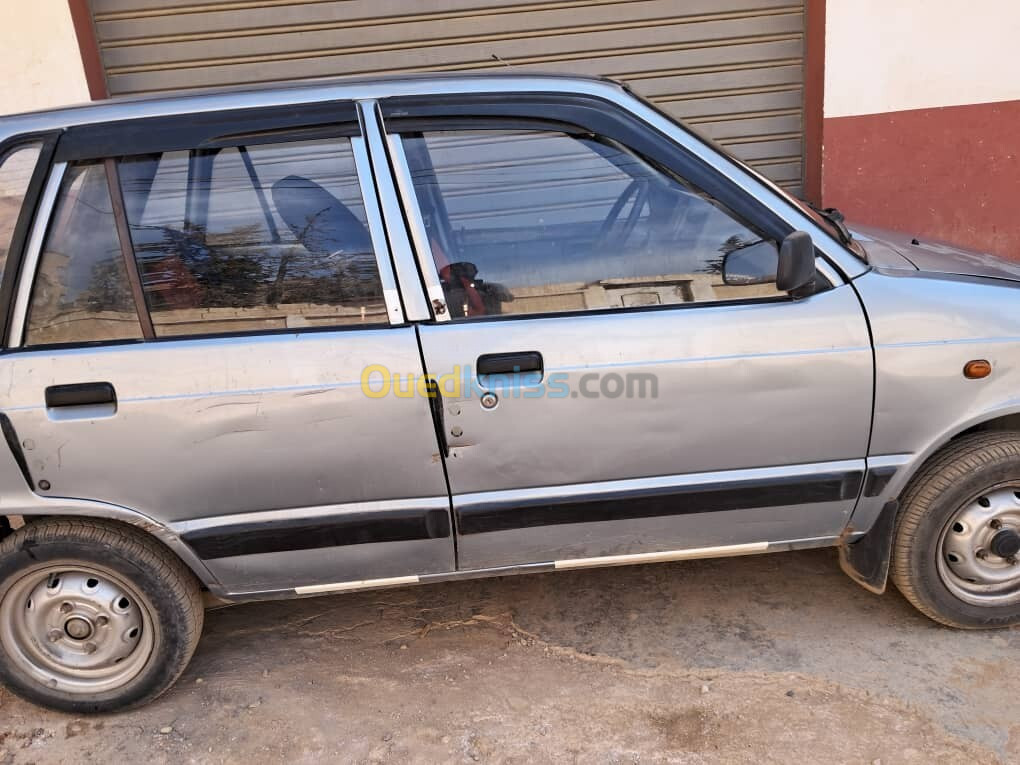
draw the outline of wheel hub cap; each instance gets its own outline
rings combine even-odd
[[[1020,534],[1011,529],[1003,529],[994,536],[990,544],[990,548],[995,555],[1005,559],[1013,558],[1020,550]]]
[[[137,593],[115,575],[101,570],[59,568],[51,566],[25,575],[10,588],[0,604],[0,640],[9,656],[16,660],[20,668],[45,685],[74,693],[93,694],[118,688],[131,681],[145,667],[154,648],[153,630],[147,607]]]
[[[979,605],[1001,605],[1020,601],[1020,561],[1017,556],[1020,551],[1020,488],[1008,487],[989,491],[960,509],[950,521],[942,536],[938,568],[942,580],[955,595],[968,602]]]

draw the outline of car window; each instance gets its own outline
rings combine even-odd
[[[25,341],[27,345],[138,339],[142,333],[116,229],[107,174],[103,163],[91,162],[71,166],[65,174],[36,276],[28,315]]]
[[[32,143],[16,147],[0,159],[0,278],[2,278],[13,234],[29,184],[41,151],[41,143]]]
[[[695,188],[617,144],[591,136],[545,131],[479,131],[428,131],[403,138],[433,254],[453,317],[609,309],[779,297],[774,278],[778,261],[778,247]],[[764,283],[723,283],[722,259],[737,250],[746,270],[765,276]]]
[[[328,139],[164,154],[129,158],[121,163],[125,203],[145,295],[157,336],[267,330],[313,326],[381,324],[387,320],[383,294],[348,138]]]

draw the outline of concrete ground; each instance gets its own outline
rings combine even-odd
[[[974,633],[941,628],[914,611],[893,589],[883,597],[872,596],[844,578],[832,549],[743,558],[514,577],[230,608],[208,614],[205,634],[192,664],[175,689],[146,709],[115,716],[79,719],[34,708],[0,689],[0,764],[86,762],[468,762],[728,763],[735,762],[963,763],[1020,762],[1020,630]]]

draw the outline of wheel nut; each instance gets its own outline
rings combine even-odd
[[[84,645],[84,650],[86,654],[92,654],[96,652],[98,648],[96,644],[91,642],[89,642]]]
[[[48,639],[51,643],[57,643],[62,637],[64,633],[60,630],[55,629],[49,631],[47,635]]]
[[[997,530],[1002,527],[1002,522],[998,519],[992,519],[989,524],[992,529]]]
[[[980,549],[975,552],[975,556],[979,559],[984,560],[987,558],[987,553],[984,549]]]
[[[73,610],[73,604],[66,602],[61,604],[60,609],[61,613],[66,614],[70,614]]]
[[[105,627],[109,623],[109,619],[105,616],[100,616],[96,618],[96,627]]]

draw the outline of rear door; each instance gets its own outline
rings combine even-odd
[[[24,450],[29,481],[43,495],[87,499],[122,506],[169,524],[183,535],[228,591],[326,588],[367,579],[412,580],[419,574],[455,568],[447,490],[428,401],[418,398],[370,399],[362,391],[362,370],[379,363],[399,374],[417,376],[423,372],[415,330],[404,322],[354,104],[337,103],[226,114],[203,114],[70,129],[61,140],[24,270],[30,277],[22,280],[8,350],[0,360],[0,384],[8,393],[2,406]]]
[[[436,321],[420,328],[425,365],[443,388],[447,461],[462,568],[553,563],[560,567],[626,562],[642,556],[755,552],[783,543],[808,544],[834,540],[844,526],[861,488],[871,415],[872,358],[865,318],[853,289],[824,265],[813,295],[797,301],[775,289],[777,243],[791,228],[705,165],[610,103],[592,99],[543,96],[481,96],[432,102],[407,97],[382,103],[388,138],[430,288],[443,296]],[[772,283],[724,282],[721,264],[731,252]]]

